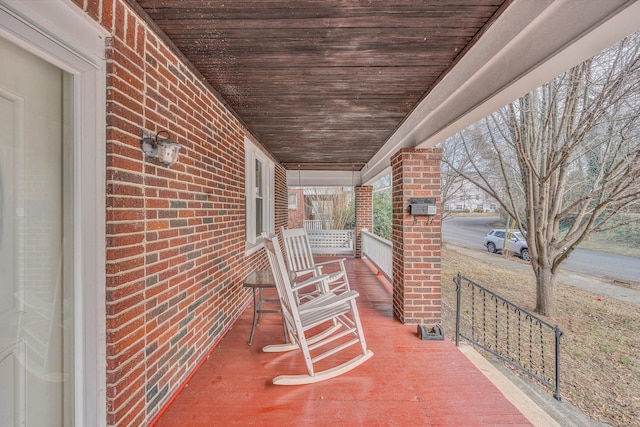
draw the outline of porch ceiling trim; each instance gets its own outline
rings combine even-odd
[[[361,171],[337,171],[315,170],[287,170],[287,186],[292,187],[299,187],[297,186],[310,187],[315,186],[320,187],[343,186],[360,186],[362,183]]]
[[[586,59],[640,28],[640,2],[624,0],[599,1],[553,0],[538,1],[516,0],[498,19],[459,62],[417,107],[362,170],[362,182],[370,184],[389,169],[389,158],[401,148],[424,148],[433,146],[564,71]]]

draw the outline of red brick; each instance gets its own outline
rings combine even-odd
[[[394,314],[405,323],[435,324],[440,322],[440,269],[441,223],[438,215],[428,224],[426,218],[419,218],[414,222],[414,217],[409,214],[407,208],[409,199],[413,197],[433,197],[436,201],[436,205],[440,206],[439,165],[442,150],[436,149],[402,149],[391,158],[393,190],[392,198],[393,202],[394,282]],[[434,305],[437,309],[431,310]]]
[[[178,58],[124,0],[75,0],[76,4],[113,34],[106,51],[107,63],[107,175],[107,266],[106,290],[107,298],[107,423],[115,425],[143,425],[149,422],[148,413],[161,407],[185,379],[186,369],[201,360],[217,337],[208,336],[211,323],[221,310],[228,313],[222,332],[245,306],[250,294],[241,287],[241,278],[254,268],[265,268],[267,264],[263,252],[244,258],[244,171],[238,168],[244,161],[244,128],[231,113],[193,75],[188,65],[179,63]],[[141,137],[165,129],[184,146],[179,163],[169,168],[146,162],[139,146]],[[275,224],[277,229],[287,223],[287,191],[285,170],[276,163]],[[158,387],[171,386],[158,407],[148,408],[144,379],[152,377]],[[157,335],[159,341],[171,341],[183,320],[187,333],[177,338],[173,348],[158,347],[151,358],[146,358],[147,340]],[[194,349],[184,366],[178,366],[184,354],[175,349]],[[150,314],[165,302],[172,305],[156,315]],[[212,261],[224,258],[227,266],[223,270]],[[170,201],[188,202],[173,209]],[[203,223],[204,217],[214,217],[214,223]],[[188,307],[196,301],[202,302],[190,312]],[[372,216],[367,212],[360,219],[370,221]]]

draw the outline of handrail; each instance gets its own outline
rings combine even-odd
[[[456,323],[456,345],[459,346],[459,339],[463,338],[497,357],[554,390],[554,397],[560,402],[560,341],[563,333],[558,327],[552,325],[458,273],[454,280],[457,292]],[[552,364],[547,361],[550,356],[554,359]],[[465,319],[461,318],[464,311]]]
[[[368,258],[389,281],[392,281],[393,271],[393,243],[370,232],[366,229],[362,229],[361,236],[361,243],[362,255]]]

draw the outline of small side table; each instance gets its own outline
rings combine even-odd
[[[252,327],[248,343],[250,346],[252,343],[256,326],[260,323],[260,318],[262,313],[281,313],[281,309],[264,309],[262,307],[265,302],[279,302],[279,298],[263,298],[263,288],[276,288],[275,280],[272,274],[271,270],[255,270],[248,274],[243,281],[243,287],[252,288],[253,292],[253,303],[254,307]],[[285,342],[288,342],[286,328],[283,321],[283,330],[285,338]],[[294,272],[289,272],[289,275],[292,282],[294,281],[296,276]],[[256,299],[256,290],[258,294],[258,299]]]

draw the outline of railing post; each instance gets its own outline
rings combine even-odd
[[[561,401],[560,388],[560,353],[561,343],[560,343],[563,332],[556,326],[555,329],[556,342],[555,347],[556,356],[555,359],[555,377],[556,389],[554,394],[554,398],[559,401]]]
[[[461,282],[462,284],[461,276],[460,271],[457,276],[453,279],[456,284],[456,339],[455,337],[456,346],[459,346],[460,327],[461,303]]]

